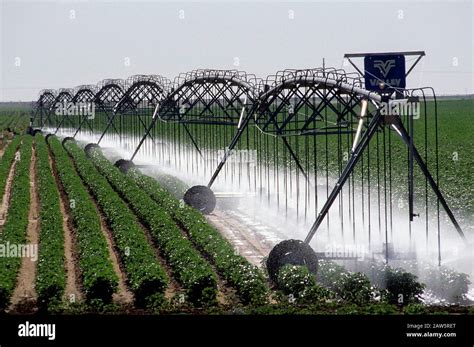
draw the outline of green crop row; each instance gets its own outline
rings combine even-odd
[[[35,137],[37,158],[36,163],[37,186],[39,199],[40,211],[39,215],[40,219],[39,255],[37,267],[36,288],[38,296],[38,302],[40,306],[44,306],[53,300],[59,302],[64,293],[66,282],[64,247],[63,219],[60,207],[60,198],[55,179],[52,173],[49,161],[49,153],[47,145],[43,136],[38,135]]]
[[[7,145],[7,139],[6,137],[4,138],[5,142],[5,150],[3,154],[4,155],[0,157],[0,162],[4,161],[4,159],[9,157],[12,159],[19,146],[21,142],[21,136],[13,136],[11,140],[10,144]]]
[[[209,224],[200,212],[187,205],[181,203],[170,193],[161,187],[159,183],[154,179],[141,173],[138,169],[133,168],[128,171],[128,176],[142,188],[160,207],[164,211],[172,217],[176,223],[186,230],[189,236],[198,249],[206,255],[216,267],[220,275],[235,288],[239,297],[244,304],[264,304],[266,301],[268,290],[264,277],[259,269],[251,264],[243,257],[237,254],[231,244],[221,235],[219,231]]]
[[[92,160],[98,169],[130,205],[133,210],[137,215],[150,230],[155,242],[161,250],[170,266],[175,277],[187,292],[188,298],[193,304],[206,304],[216,302],[217,286],[215,273],[211,267],[194,248],[192,243],[186,238],[166,212],[129,178],[125,176],[102,155],[99,150],[94,150]],[[80,158],[86,158],[81,154]]]
[[[30,188],[29,171],[31,159],[32,147],[32,139],[30,136],[22,137],[22,144],[20,148],[20,155],[16,157],[17,163],[12,184],[11,197],[7,219],[0,234],[0,246],[4,250],[0,256],[0,310],[8,305],[12,293],[14,289],[23,254],[15,253],[17,254],[10,253],[12,247],[18,251],[26,240],[26,232],[28,225],[28,219],[30,200]],[[6,252],[7,248],[10,251]]]
[[[0,201],[2,201],[5,191],[7,180],[10,170],[12,163],[21,140],[20,136],[16,136],[8,146],[5,151],[0,161]]]
[[[54,156],[55,162],[59,177],[69,200],[69,207],[76,233],[75,234],[77,240],[79,264],[81,271],[84,291],[88,300],[95,299],[100,299],[106,302],[110,301],[113,293],[117,290],[118,279],[113,267],[108,250],[106,239],[101,230],[101,224],[94,205],[80,178],[76,173],[71,161],[58,139],[54,137],[49,137],[48,142]]]
[[[111,229],[116,246],[119,251],[127,276],[129,286],[134,293],[137,304],[141,305],[146,304],[147,297],[151,296],[162,295],[166,289],[168,282],[167,275],[157,259],[153,250],[135,217],[126,204],[113,189],[108,182],[95,168],[89,160],[85,157],[84,152],[70,140],[65,147],[73,158],[79,174],[94,196],[103,212]]]

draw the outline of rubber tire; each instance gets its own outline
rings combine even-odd
[[[211,189],[206,186],[200,185],[196,185],[198,186],[194,186],[187,190],[183,198],[185,203],[200,211],[204,214],[208,214],[212,213],[216,206],[216,199],[214,194]]]
[[[45,137],[45,139],[46,143],[50,143],[48,142],[50,137],[55,136],[54,134],[48,133]]]
[[[92,149],[99,148],[101,147],[98,144],[94,143],[89,143],[84,147],[84,151],[87,157],[90,158],[91,153]]]
[[[136,167],[132,160],[120,159],[113,164],[123,173],[126,174],[130,168]]]
[[[65,137],[62,141],[62,145],[65,146],[66,142],[70,141],[74,141],[76,140],[72,137]]]
[[[311,273],[317,274],[318,265],[318,259],[316,254],[312,248],[301,240],[289,239],[290,240],[285,240],[277,244],[270,253],[266,262],[267,269],[271,280],[276,284],[279,271],[281,267],[288,264],[297,265],[306,265]]]

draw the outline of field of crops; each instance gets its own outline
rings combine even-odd
[[[280,269],[276,278],[270,279],[264,266],[256,267],[236,251],[228,240],[197,211],[176,199],[163,182],[145,175],[136,167],[123,174],[96,148],[87,157],[81,145],[70,139],[63,144],[56,136],[38,134],[34,137],[20,134],[27,125],[27,112],[1,109],[0,126],[5,129],[1,148],[0,171],[0,191],[2,195],[0,238],[0,310],[11,313],[45,311],[52,313],[213,313],[285,314],[290,313],[380,314],[460,312],[473,312],[466,295],[470,281],[465,275],[446,269],[418,278],[408,272],[367,260],[360,264],[359,272],[352,272],[331,261],[320,261],[316,278],[306,267],[288,265]],[[450,167],[441,173],[446,182],[443,188],[470,212],[474,191],[468,190],[472,168],[472,145],[469,141],[473,100],[467,101],[442,101],[440,109],[443,146],[440,155],[443,167]],[[454,305],[427,306],[420,303],[421,295],[426,289]],[[37,246],[36,259],[29,256],[18,256],[23,246]],[[459,153],[459,161],[451,163],[454,151]],[[429,283],[434,276],[440,281]],[[457,165],[454,174],[451,165]]]
[[[29,103],[2,103],[0,106],[0,129],[8,129],[12,132],[21,133],[25,131],[29,124],[29,121],[32,110],[33,105]]]

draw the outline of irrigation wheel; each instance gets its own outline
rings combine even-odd
[[[88,158],[90,158],[92,149],[99,148],[101,147],[98,144],[94,143],[88,143],[84,148],[85,153]]]
[[[204,214],[209,214],[213,211],[216,206],[216,199],[214,194],[210,188],[202,185],[197,185],[199,186],[194,186],[187,190],[183,198],[184,202],[189,205],[199,210]]]
[[[311,273],[316,274],[318,267],[318,259],[316,254],[312,248],[307,244],[300,240],[291,239],[289,240],[285,240],[276,245],[272,250],[269,255],[266,263],[268,272],[271,280],[276,283],[279,271],[281,267],[288,264],[297,265],[306,265]]]
[[[123,159],[118,159],[114,164],[121,172],[126,174],[128,171],[130,169],[136,166],[135,165],[133,162],[134,161]]]
[[[72,137],[65,137],[62,141],[62,145],[64,146],[68,141],[74,141],[76,140]]]

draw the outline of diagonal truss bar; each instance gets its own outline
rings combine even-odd
[[[424,175],[427,179],[433,191],[436,195],[448,216],[452,223],[463,240],[463,241],[467,242],[466,238],[463,232],[452,211],[446,201],[443,195],[428,169],[417,149],[413,144],[412,138],[409,134],[401,121],[397,118],[393,125],[399,135],[407,147],[412,148],[412,153],[414,158]]]
[[[367,130],[363,135],[356,147],[337,182],[318,215],[316,220],[310,229],[304,241],[304,242],[309,244],[311,240],[326,216],[330,208],[339,194],[350,175],[361,157],[363,152],[369,144],[371,139],[376,132],[378,127],[380,126],[381,116],[380,112],[377,111],[376,115],[372,119]]]

